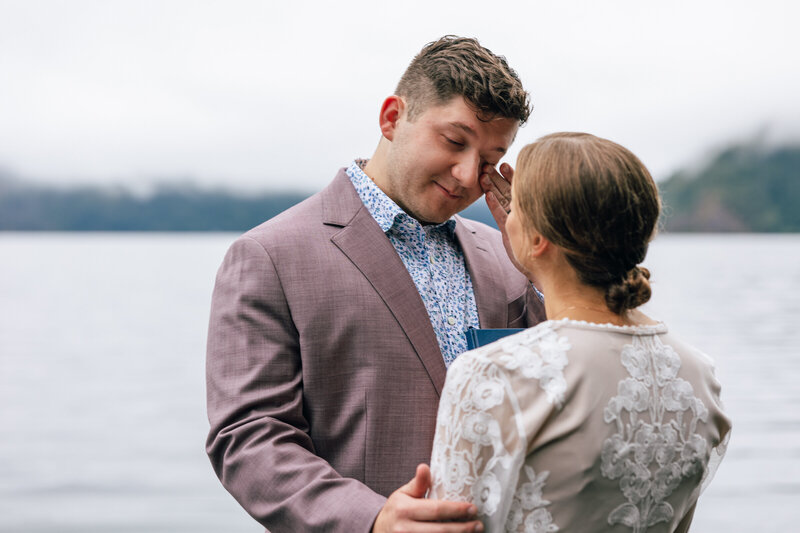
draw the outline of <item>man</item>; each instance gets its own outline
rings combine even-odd
[[[430,483],[429,460],[440,391],[444,382],[446,365],[467,348],[463,335],[467,328],[529,327],[545,317],[531,284],[509,261],[499,232],[479,223],[453,216],[487,191],[487,200],[500,224],[504,221],[511,170],[504,164],[505,179],[494,169],[530,112],[527,94],[506,62],[472,40],[448,36],[426,46],[411,63],[393,95],[385,100],[378,115],[382,138],[370,161],[356,161],[340,172],[326,189],[240,237],[231,247],[219,271],[213,297],[208,342],[207,377],[210,432],[206,449],[224,486],[254,518],[271,531],[305,531],[380,532],[427,525],[438,531],[480,531],[472,504],[423,500]]]

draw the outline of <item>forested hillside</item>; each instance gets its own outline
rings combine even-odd
[[[135,195],[124,189],[110,189],[95,187],[68,189],[23,186],[18,183],[0,181],[0,230],[85,231],[241,231],[253,227],[304,199],[308,195],[300,193],[264,193],[253,195],[236,194],[225,191],[200,190],[193,187],[163,186],[146,196]]]
[[[665,206],[665,229],[669,231],[724,232],[800,232],[800,146],[787,145],[776,147],[766,147],[757,142],[729,147],[710,159],[708,163],[693,171],[678,172],[660,184]]]

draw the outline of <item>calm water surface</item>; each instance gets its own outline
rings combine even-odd
[[[0,532],[263,532],[221,487],[205,457],[204,349],[209,304],[214,275],[233,234],[0,234]],[[653,244],[646,263],[653,273],[654,298],[645,311],[668,322],[671,329],[715,358],[727,409],[734,421],[733,442],[713,484],[700,500],[693,530],[700,533],[796,531],[800,520],[800,306],[800,235],[661,235]]]

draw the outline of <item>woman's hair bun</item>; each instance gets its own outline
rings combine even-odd
[[[627,273],[620,281],[611,284],[607,287],[605,296],[606,304],[612,312],[619,314],[629,309],[635,308],[647,302],[651,296],[651,289],[649,280],[650,276],[650,271],[646,268],[637,266],[627,272]]]

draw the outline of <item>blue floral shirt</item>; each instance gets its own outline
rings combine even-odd
[[[469,327],[479,328],[477,307],[470,275],[466,268],[463,254],[455,237],[456,220],[452,218],[439,225],[423,225],[404,211],[377,186],[363,171],[357,160],[345,170],[365,206],[387,236],[410,274],[426,308],[438,341],[446,366],[467,349],[464,333]]]

